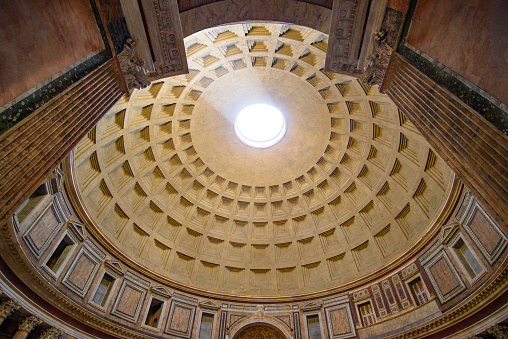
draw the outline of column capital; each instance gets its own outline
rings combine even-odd
[[[26,317],[25,317],[19,325],[18,328],[20,330],[25,331],[29,333],[32,329],[42,323],[42,320],[33,315],[31,315]]]
[[[0,304],[0,317],[6,318],[14,311],[20,308],[20,306],[15,303],[12,299],[9,299]]]
[[[54,327],[48,329],[41,334],[40,339],[58,339],[63,333],[63,331]]]
[[[497,324],[494,326],[493,326],[487,330],[487,334],[488,333],[492,335],[497,339],[503,339],[507,338],[506,334],[507,334],[508,327],[503,325]]]

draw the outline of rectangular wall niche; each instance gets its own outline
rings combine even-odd
[[[310,315],[306,316],[307,326],[308,333],[309,339],[322,339],[321,333],[321,329],[320,324],[319,315],[315,314],[314,315]]]
[[[45,266],[52,272],[54,276],[58,276],[67,260],[74,247],[75,243],[70,237],[67,233],[54,250],[47,261],[46,260]]]
[[[21,225],[27,217],[34,210],[39,206],[46,197],[50,194],[46,184],[43,184],[37,188],[32,194],[23,204],[16,213],[17,220]]]
[[[202,313],[201,322],[199,333],[199,339],[210,339],[212,335],[213,324],[214,320],[214,314]]]
[[[144,324],[147,326],[154,328],[158,328],[159,323],[161,319],[162,312],[164,304],[164,301],[161,300],[156,298],[152,298],[150,304],[147,314],[146,319]]]
[[[471,282],[475,281],[485,270],[479,262],[464,240],[460,236],[457,241],[451,246],[453,252],[458,260],[462,265],[467,274],[470,281]]]
[[[93,303],[103,308],[106,304],[108,300],[115,281],[115,278],[110,275],[107,273],[105,273],[100,283],[95,292],[92,302]]]

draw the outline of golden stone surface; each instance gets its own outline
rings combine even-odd
[[[190,74],[161,80],[117,103],[74,150],[74,165],[78,192],[95,224],[111,243],[135,261],[160,275],[184,284],[211,291],[236,295],[265,296],[294,295],[313,292],[345,284],[381,269],[411,249],[434,222],[448,199],[453,174],[388,97],[350,77],[323,72],[327,36],[310,28],[267,23],[250,23],[209,29],[185,38]],[[269,149],[256,149],[243,145],[234,134],[234,119],[242,107],[255,103],[273,104],[284,113],[288,125],[286,137]]]

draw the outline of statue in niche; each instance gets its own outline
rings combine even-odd
[[[122,52],[118,54],[118,57],[122,71],[126,80],[127,84],[129,90],[136,89],[140,89],[148,87],[151,83],[149,79],[147,78],[145,69],[144,68],[144,61],[135,55],[135,50],[136,44],[134,40],[128,39],[126,43]]]

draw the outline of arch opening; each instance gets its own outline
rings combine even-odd
[[[242,328],[237,333],[232,339],[288,339],[280,330],[273,325],[265,323],[256,323],[247,325]]]

